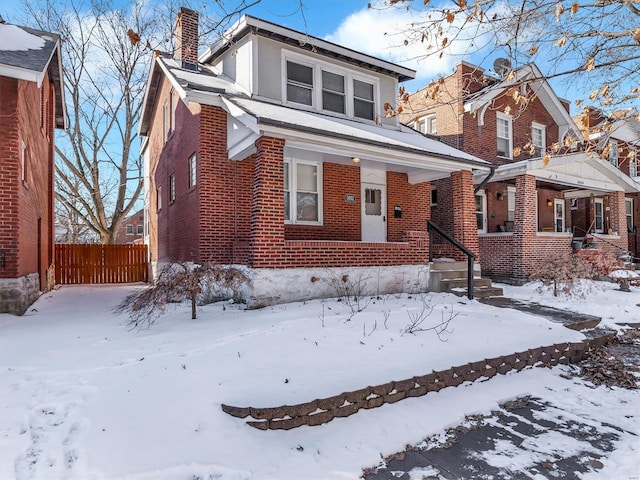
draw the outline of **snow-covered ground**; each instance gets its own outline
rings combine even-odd
[[[466,414],[488,412],[507,399],[529,394],[570,407],[575,413],[640,434],[640,393],[628,390],[586,387],[583,381],[560,377],[563,368],[531,369],[368,410],[316,427],[303,427],[288,431],[260,431],[222,412],[220,404],[263,407],[302,402],[529,348],[564,341],[579,341],[583,335],[537,317],[511,310],[496,308],[446,294],[388,296],[374,301],[352,318],[348,306],[335,300],[305,302],[247,311],[240,306],[220,303],[198,308],[198,320],[191,320],[188,304],[169,309],[150,330],[128,330],[126,316],[112,314],[111,308],[139,285],[63,287],[40,298],[23,318],[0,314],[0,479],[210,479],[357,479],[363,467],[376,465],[381,458],[461,421]],[[640,288],[624,294],[610,284],[597,284],[597,288],[580,300],[557,299],[535,293],[534,287],[506,287],[506,295],[604,316],[607,323],[640,321]],[[601,478],[632,478],[640,473],[638,436],[624,434],[617,450],[605,463]],[[424,311],[424,302],[435,307],[424,325],[454,317],[440,338],[432,330],[401,335],[412,315]]]

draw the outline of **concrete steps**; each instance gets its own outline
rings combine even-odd
[[[465,296],[467,293],[467,261],[454,261],[446,259],[447,260],[436,260],[430,264],[430,271],[429,290],[435,292],[450,292],[460,296]],[[504,295],[502,289],[493,286],[490,279],[481,277],[480,265],[476,263],[473,267],[473,292],[474,298],[484,298]]]

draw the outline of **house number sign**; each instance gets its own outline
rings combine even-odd
[[[356,201],[356,195],[354,194],[345,194],[345,202],[348,203],[355,203]]]

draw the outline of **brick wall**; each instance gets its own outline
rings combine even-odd
[[[55,94],[47,74],[41,88],[32,82],[0,77],[0,139],[1,144],[0,153],[0,249],[5,253],[6,266],[0,269],[0,278],[15,278],[39,272],[40,290],[47,290],[49,284],[47,274],[49,268],[53,261],[53,154]],[[21,164],[22,141],[26,147],[24,151],[24,171]]]
[[[175,30],[176,38],[175,43],[174,58],[179,61],[183,60],[197,65],[198,53],[198,13],[182,6],[179,11]]]
[[[488,276],[497,281],[506,281],[511,279],[514,268],[514,261],[515,257],[514,246],[514,236],[512,232],[507,233],[495,233],[479,235],[479,244],[481,260],[481,270],[483,275]]]
[[[451,173],[453,195],[452,200],[453,231],[455,239],[476,255],[476,261],[480,260],[480,254],[478,242],[477,223],[475,207],[475,202],[474,187],[472,181],[472,175],[470,171],[459,171]],[[467,257],[463,254],[457,252],[454,258],[462,260]]]

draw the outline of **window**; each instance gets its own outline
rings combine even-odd
[[[169,102],[170,101],[166,100],[163,106],[163,126],[164,140],[165,144],[168,140],[170,135],[171,122],[170,124],[170,111]]]
[[[27,146],[24,141],[21,141],[20,159],[21,169],[21,179],[23,182],[26,181],[27,176],[26,172],[28,165],[27,150]]]
[[[365,119],[374,120],[374,115],[375,111],[374,104],[374,88],[373,84],[354,79],[353,81],[354,101],[354,116]]]
[[[603,198],[595,198],[594,201],[594,229],[596,233],[604,233],[604,218],[603,211],[604,213]]]
[[[564,232],[565,228],[565,203],[563,199],[554,199],[554,210],[555,232]]]
[[[382,189],[365,188],[365,215],[373,215],[378,216],[382,215]]]
[[[533,123],[531,132],[532,144],[534,153],[533,156],[535,158],[540,158],[544,156],[545,149],[546,143],[545,126],[539,124]]]
[[[431,187],[431,207],[437,206],[438,200],[438,192],[436,188],[435,187]]]
[[[313,68],[309,66],[299,64],[291,61],[286,61],[287,69],[287,101],[311,106],[313,103]]]
[[[284,164],[284,197],[285,221],[289,223],[295,223],[318,224],[322,223],[321,222],[321,163],[292,160],[287,160]]]
[[[175,175],[171,174],[169,177],[169,202],[171,202],[175,201],[176,195],[175,179]]]
[[[162,187],[158,187],[156,190],[156,195],[157,211],[160,211],[162,207]]]
[[[515,217],[515,198],[516,188],[511,186],[507,187],[507,221],[514,221]]]
[[[637,152],[635,148],[636,147],[629,147],[629,176],[634,177],[638,176],[637,156]]]
[[[609,148],[608,157],[609,161],[613,166],[618,167],[618,146],[617,142],[613,140],[609,142]]]
[[[170,131],[173,132],[175,131],[176,123],[176,114],[175,116],[177,106],[176,95],[175,90],[172,89],[170,93],[169,102],[170,100]]]
[[[137,235],[141,235],[143,234],[144,226],[142,225],[137,225],[136,230]]]
[[[344,76],[322,70],[322,105],[324,110],[345,114],[345,85]]]
[[[497,129],[497,156],[509,158],[512,158],[512,122],[511,117],[498,112],[496,125]]]
[[[633,231],[634,224],[633,211],[633,199],[629,198],[625,198],[625,212],[627,224],[627,228],[629,232]]]
[[[196,163],[196,154],[193,154],[189,159],[189,187],[192,188],[196,185],[197,176]]]
[[[127,225],[126,226],[126,235],[133,235],[134,229],[133,230],[133,225],[129,224]]]
[[[480,191],[475,195],[476,207],[476,213],[477,225],[478,233],[487,233],[486,216],[486,196],[484,191]]]
[[[417,124],[417,128],[421,133],[426,134],[437,135],[437,129],[436,118],[435,114],[431,114],[433,115],[428,115],[420,119]]]

